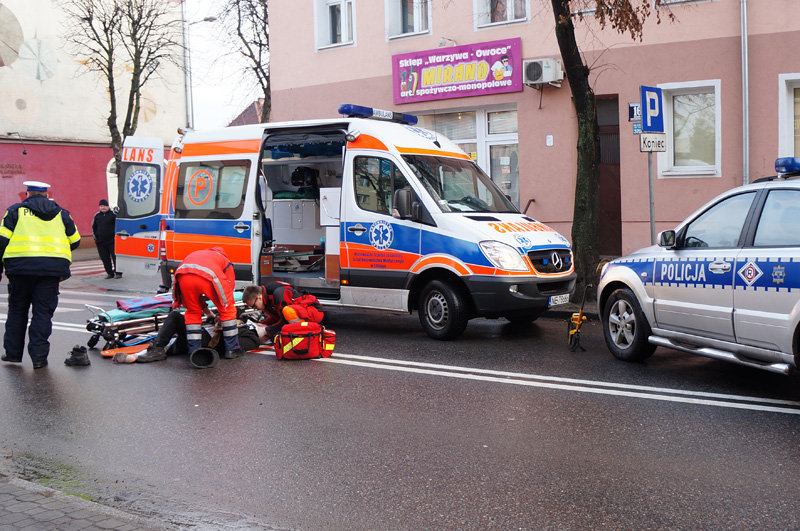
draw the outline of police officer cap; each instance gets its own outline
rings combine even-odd
[[[27,191],[47,192],[50,187],[50,185],[46,183],[37,181],[26,181],[22,184],[27,187]]]

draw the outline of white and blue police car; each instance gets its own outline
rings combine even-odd
[[[694,213],[675,229],[660,232],[657,245],[639,250],[605,265],[598,286],[598,307],[607,346],[614,356],[624,361],[640,361],[648,358],[660,346],[785,374],[800,366],[800,179],[800,158],[779,158],[775,165],[777,176],[764,178],[721,194]]]

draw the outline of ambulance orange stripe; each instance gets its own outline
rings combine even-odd
[[[202,143],[190,143],[183,146],[182,156],[193,156],[218,155],[235,154],[258,153],[260,149],[261,139],[244,140],[226,141]]]
[[[462,153],[450,152],[439,150],[435,150],[416,148],[397,147],[397,149],[400,153],[407,154],[418,154],[425,155],[444,156],[464,159],[468,160],[472,159],[467,155]]]
[[[347,143],[347,149],[368,149],[386,151],[388,150],[385,144],[371,135],[362,134],[357,137],[355,141]]]
[[[461,275],[470,275],[473,273],[460,262],[450,258],[442,256],[425,257],[412,267],[411,272],[416,274],[422,269],[426,267],[436,265],[448,267],[454,270]]]
[[[132,237],[128,237],[124,239],[118,236],[115,240],[115,254],[119,255],[152,258],[157,258],[158,248],[158,239]],[[147,250],[148,244],[153,246],[153,252]]]

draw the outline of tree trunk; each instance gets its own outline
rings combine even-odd
[[[582,299],[585,285],[595,282],[595,271],[599,261],[597,228],[598,224],[598,184],[600,155],[599,136],[599,129],[596,112],[595,96],[589,82],[589,69],[583,62],[575,37],[574,27],[570,15],[569,0],[551,0],[555,18],[556,35],[566,76],[570,87],[578,124],[577,159],[577,168],[572,233],[571,234],[577,279],[576,288],[573,294],[573,300],[578,302]]]

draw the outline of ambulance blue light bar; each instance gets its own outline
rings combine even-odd
[[[777,159],[775,163],[775,171],[782,174],[789,173],[800,172],[800,158],[790,157],[783,157]]]
[[[413,115],[372,108],[368,107],[350,104],[343,104],[338,107],[338,112],[349,117],[371,118],[384,120],[411,125],[417,124],[418,118]]]

